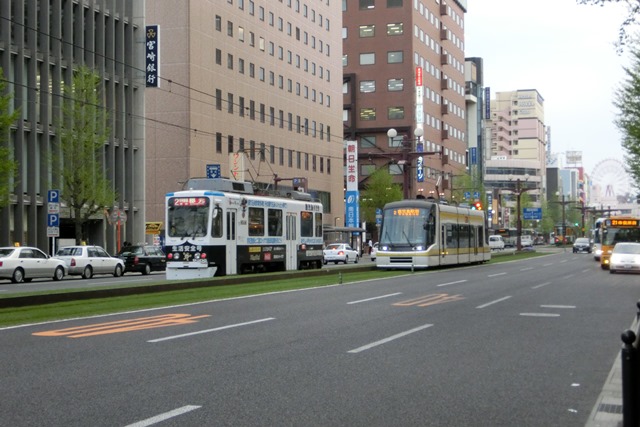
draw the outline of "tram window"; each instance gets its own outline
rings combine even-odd
[[[268,209],[268,236],[282,236],[283,230],[283,214],[282,210],[274,209]]]
[[[313,213],[306,211],[302,211],[300,217],[301,215],[301,236],[306,237],[313,237],[314,228],[313,225]]]
[[[214,237],[222,237],[223,233],[223,219],[222,209],[219,207],[215,207],[212,211],[212,215],[211,236]]]
[[[322,218],[322,213],[316,213],[315,216],[315,236],[318,237],[322,237],[323,235],[323,230],[322,223],[323,225]]]
[[[249,208],[249,225],[248,236],[264,236],[264,209],[260,208]]]

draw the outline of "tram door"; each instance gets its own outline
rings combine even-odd
[[[227,224],[226,233],[226,274],[229,275],[237,274],[237,266],[238,262],[237,249],[237,222],[236,224],[237,213],[237,209],[227,209],[226,226]]]
[[[286,270],[297,270],[297,243],[298,239],[297,222],[297,214],[288,212],[286,215],[286,234],[285,238],[286,242]]]

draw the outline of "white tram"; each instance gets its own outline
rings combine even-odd
[[[166,210],[165,250],[167,257],[166,273],[167,279],[181,279],[202,278],[256,272],[294,270],[309,268],[321,268],[323,237],[322,220],[323,208],[321,203],[312,201],[310,195],[294,191],[285,193],[281,197],[254,194],[252,184],[224,179],[190,179],[185,186],[190,190],[167,193],[165,206]]]
[[[488,262],[491,257],[490,248],[486,240],[486,228],[484,212],[464,207],[446,205],[424,199],[417,199],[394,202],[386,204],[383,210],[383,217],[376,260],[377,267],[385,269],[422,269],[435,266],[478,263]]]

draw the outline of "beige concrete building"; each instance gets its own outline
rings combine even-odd
[[[260,186],[294,187],[294,178],[306,179],[307,191],[324,203],[326,223],[333,223],[332,216],[343,216],[343,143],[340,96],[342,72],[340,65],[341,46],[340,31],[342,17],[339,2],[310,0],[191,0],[185,1],[155,0],[146,2],[146,25],[159,25],[160,87],[146,90],[146,191],[147,221],[163,221],[165,193],[178,190],[189,177],[206,176],[207,165],[219,165],[223,177],[232,177],[232,169]],[[244,166],[229,157],[244,153]]]
[[[539,162],[542,169],[546,162],[546,145],[544,117],[544,100],[537,90],[532,89],[505,92],[497,92],[491,100],[491,118],[488,126],[491,130],[491,157],[505,157],[510,159],[531,160]]]

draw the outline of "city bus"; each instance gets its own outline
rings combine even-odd
[[[640,243],[640,217],[630,216],[613,216],[605,219],[601,224],[601,245],[602,253],[600,259],[601,269],[609,269],[609,261],[613,248],[617,242],[636,242]]]
[[[165,233],[166,279],[191,279],[247,273],[321,268],[323,256],[323,204],[312,200],[310,194],[293,191],[267,195],[254,193],[252,183],[223,179],[190,179],[186,185],[187,190],[167,193],[165,203]]]
[[[376,258],[377,267],[383,269],[424,269],[435,266],[480,263],[489,261],[491,257],[490,247],[487,242],[484,212],[463,207],[446,205],[431,201],[415,199],[388,203],[384,207],[379,241]]]

